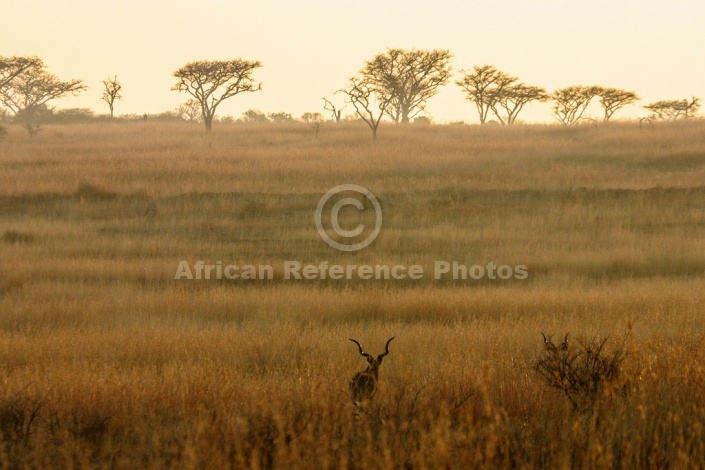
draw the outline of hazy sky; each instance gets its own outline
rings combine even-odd
[[[662,99],[680,99],[694,95],[705,99],[705,0],[592,0],[436,1],[330,0],[326,1],[142,0],[117,1],[91,0],[0,0],[3,21],[0,30],[0,55],[37,55],[44,59],[50,71],[62,78],[81,78],[90,88],[80,96],[54,102],[59,107],[89,107],[104,113],[108,109],[100,100],[101,80],[116,73],[124,86],[124,99],[116,104],[116,113],[154,113],[174,108],[188,96],[170,90],[173,71],[191,60],[242,58],[264,62],[254,76],[263,82],[263,92],[236,96],[223,104],[218,113],[237,116],[251,107],[267,112],[286,111],[297,116],[306,111],[322,111],[322,96],[331,97],[370,57],[388,47],[415,48],[445,48],[453,52],[453,71],[489,63],[530,83],[552,89],[575,84],[595,84],[636,90],[645,103]],[[478,121],[474,110],[454,84],[450,84],[428,103],[428,112],[438,121],[459,120]],[[549,104],[534,104],[521,115],[526,120],[551,121]],[[635,106],[622,115],[643,115],[647,113]]]

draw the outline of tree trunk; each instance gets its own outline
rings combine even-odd
[[[204,120],[205,126],[207,132],[210,132],[212,128],[212,124],[213,116],[204,116]]]
[[[372,136],[373,140],[376,140],[377,138],[377,127],[372,127]]]
[[[404,124],[408,124],[410,121],[409,117],[410,111],[407,107],[403,106],[401,108],[401,123]]]

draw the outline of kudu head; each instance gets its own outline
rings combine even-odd
[[[375,357],[368,353],[364,352],[362,347],[358,341],[354,339],[350,339],[350,341],[354,342],[358,347],[360,355],[366,358],[368,365],[367,371],[372,371],[377,379],[378,375],[379,367],[380,366],[385,356],[389,354],[389,344],[396,338],[392,336],[387,342],[385,346],[385,352]]]

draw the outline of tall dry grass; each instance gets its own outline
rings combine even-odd
[[[222,126],[205,136],[197,126],[154,123],[49,127],[33,138],[12,127],[0,147],[0,467],[465,468],[469,467],[688,468],[705,462],[705,348],[702,316],[705,309],[705,125],[699,121],[644,129],[633,123],[593,127],[383,127],[375,144],[361,125],[325,125],[317,139],[307,126]],[[589,412],[575,409],[534,370],[542,352],[540,331],[585,341],[608,337],[607,348],[631,331],[618,387],[605,389]],[[385,216],[383,232],[373,245],[355,255],[336,252],[323,243],[312,224],[314,207],[324,191],[342,182],[365,185],[381,199]],[[279,267],[284,260],[346,264],[421,264],[427,273],[420,281],[282,281]],[[275,281],[174,281],[179,260],[233,263],[270,263],[278,269]],[[356,418],[348,401],[347,380],[364,367],[350,336],[377,354],[391,335],[397,336],[381,369],[380,393]],[[528,280],[434,280],[431,271],[436,260],[528,266]]]

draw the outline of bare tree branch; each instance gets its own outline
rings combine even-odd
[[[343,108],[338,108],[330,101],[324,97],[324,110],[331,112],[334,120],[338,123],[341,121],[341,117],[342,113],[346,106],[341,107]]]

